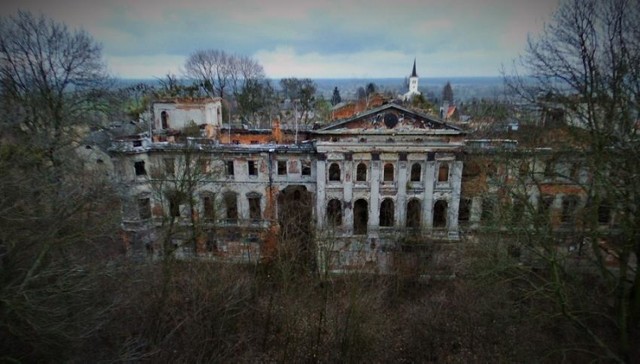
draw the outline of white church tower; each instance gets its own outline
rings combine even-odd
[[[411,100],[412,97],[416,95],[420,95],[420,92],[418,90],[418,83],[419,79],[416,70],[416,61],[414,58],[414,62],[412,72],[409,78],[409,91],[403,95],[403,100],[407,101]]]

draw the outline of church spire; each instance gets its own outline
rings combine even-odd
[[[416,72],[416,60],[414,57],[414,61],[412,73],[410,77],[418,77],[417,73]]]

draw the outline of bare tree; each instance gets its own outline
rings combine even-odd
[[[572,228],[579,247],[585,246],[591,251],[590,269],[599,275],[592,284],[607,292],[611,304],[602,302],[586,311],[582,304],[590,298],[577,289],[578,278],[558,253],[557,247],[548,246],[548,234],[530,233],[537,224],[525,223],[519,227],[527,232],[528,250],[538,256],[550,273],[526,280],[537,293],[543,293],[555,304],[559,314],[581,330],[599,348],[599,352],[608,359],[625,362],[639,354],[632,343],[637,342],[640,329],[640,276],[637,271],[637,261],[640,256],[640,213],[640,186],[637,182],[640,171],[637,161],[640,156],[640,141],[637,128],[640,88],[640,30],[635,24],[640,14],[639,2],[621,0],[603,2],[570,0],[562,2],[553,19],[540,37],[529,39],[527,51],[518,66],[525,77],[514,76],[508,79],[508,84],[519,96],[544,110],[555,109],[561,111],[567,137],[562,140],[562,154],[546,156],[542,159],[552,166],[557,161],[564,164],[577,162],[577,168],[551,168],[547,174],[533,174],[528,177],[529,185],[553,178],[567,181],[578,186],[585,202],[577,205],[569,199],[563,202],[561,219],[575,224]],[[524,216],[536,216],[539,209],[523,196],[524,186],[509,188],[514,202],[511,211],[520,215],[523,209],[531,211]],[[612,337],[605,327],[610,324],[616,335]],[[609,266],[612,259],[616,261],[614,270]]]
[[[260,63],[252,58],[247,56],[238,56],[234,55],[229,57],[230,65],[230,76],[232,84],[234,96],[237,96],[247,84],[249,82],[253,83],[260,82],[265,79],[264,69]]]
[[[303,123],[307,123],[309,119],[309,113],[315,108],[315,94],[318,86],[309,78],[300,79],[296,78],[285,78],[280,80],[280,85],[283,91],[285,97],[290,99],[295,106],[300,106],[300,113],[303,118]]]
[[[211,49],[201,50],[196,51],[189,56],[185,63],[185,71],[188,76],[198,81],[206,92],[211,96],[225,97],[225,90],[229,85],[232,79],[231,76],[233,71],[232,68],[231,56],[224,51]]]
[[[90,124],[91,114],[103,105],[104,66],[99,45],[85,32],[68,30],[65,25],[23,11],[0,20],[0,103],[2,109],[0,123],[0,197],[0,298],[3,308],[0,314],[0,331],[4,332],[0,350],[7,361],[46,361],[53,357],[65,360],[82,339],[89,337],[107,320],[103,317],[113,303],[103,299],[99,277],[107,268],[99,263],[107,256],[105,249],[114,246],[119,218],[112,188],[103,170],[93,161],[80,158],[77,152],[79,139]]]
[[[236,95],[236,101],[238,105],[238,110],[243,119],[253,122],[258,122],[262,119],[271,120],[272,116],[277,113],[277,102],[275,92],[271,83],[267,80],[256,80],[250,79],[243,82],[243,85]]]
[[[87,121],[88,114],[99,109],[101,92],[106,80],[105,69],[101,53],[101,46],[92,39],[86,32],[79,30],[71,31],[63,24],[24,12],[19,12],[15,15],[0,20],[0,95],[2,99],[1,105],[4,124],[14,126],[13,130],[27,133],[34,139],[38,139],[52,161],[56,162],[56,152],[61,148],[68,145],[71,137],[77,134],[74,127]]]

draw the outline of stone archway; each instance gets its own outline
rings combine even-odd
[[[353,233],[357,235],[362,235],[367,234],[368,218],[368,202],[363,199],[359,199],[355,201],[354,208]]]
[[[434,211],[433,218],[433,227],[438,228],[447,227],[447,215],[448,205],[446,201],[442,200],[439,200],[435,202],[433,210]]]

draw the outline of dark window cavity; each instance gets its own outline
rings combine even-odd
[[[134,163],[135,172],[136,176],[140,176],[148,174],[147,173],[145,167],[145,162],[143,161],[138,161]]]
[[[278,162],[277,160],[277,171],[278,175],[285,175],[287,174],[287,170],[286,161],[279,160]]]
[[[231,223],[235,223],[237,221],[238,217],[237,198],[235,193],[226,193],[224,196],[224,200],[226,211],[226,216],[227,222]]]
[[[307,160],[302,160],[301,163],[302,167],[301,168],[301,174],[304,176],[310,176],[311,174],[311,161]]]
[[[439,182],[447,182],[449,178],[449,165],[446,163],[442,163],[439,168],[438,179]]]
[[[330,165],[329,172],[329,181],[339,181],[341,180],[341,176],[340,167],[337,163],[333,163]]]
[[[353,224],[354,234],[361,235],[367,233],[368,217],[368,202],[362,199],[360,199],[354,202],[354,219]]]
[[[139,198],[138,201],[138,206],[139,218],[142,220],[150,219],[151,217],[151,211],[150,198],[146,197],[144,198]]]
[[[421,204],[420,200],[416,199],[411,199],[407,205],[407,215],[406,226],[410,228],[419,228],[421,223]]]
[[[391,198],[387,198],[382,201],[380,209],[380,226],[385,226],[387,227],[394,226],[395,219],[394,216],[394,203]]]
[[[256,194],[251,194],[246,198],[248,198],[249,206],[249,215],[250,219],[255,220],[260,220],[261,218],[261,206],[260,199],[261,201],[260,195]]]
[[[226,161],[226,166],[227,176],[233,176],[234,174],[234,163],[231,159],[230,161]]]
[[[257,176],[258,172],[256,166],[256,162],[254,161],[248,161],[248,172],[250,176]]]
[[[434,205],[433,214],[433,227],[446,227],[447,223],[447,213],[448,205],[446,201],[442,200],[438,200]]]
[[[414,163],[411,168],[410,180],[414,182],[417,182],[421,180],[421,167],[420,163]]]
[[[366,181],[367,177],[367,167],[365,163],[360,163],[357,165],[356,174],[356,181]]]
[[[394,179],[394,168],[393,164],[389,163],[388,163],[384,165],[383,180],[386,181],[393,181]]]
[[[331,199],[327,206],[327,218],[329,226],[342,226],[342,204],[340,200],[336,199]]]

